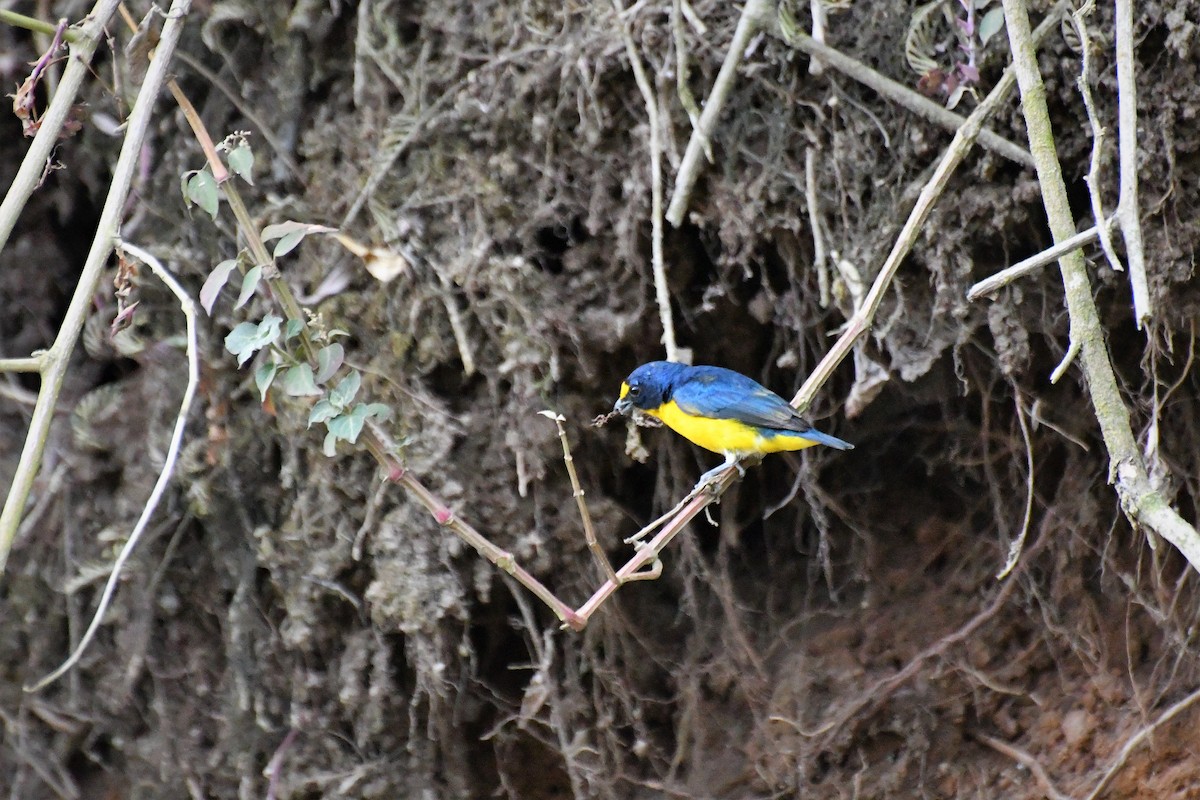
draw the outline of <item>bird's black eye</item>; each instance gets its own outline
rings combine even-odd
[[[635,398],[640,395],[641,391],[640,385],[631,385],[628,393],[630,397],[634,397]]]

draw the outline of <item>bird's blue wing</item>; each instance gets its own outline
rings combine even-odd
[[[721,368],[711,367],[696,367],[686,378],[675,385],[671,397],[682,411],[691,415],[720,419],[732,419],[757,427],[805,433],[811,431],[813,426],[796,412],[783,398],[742,374]]]

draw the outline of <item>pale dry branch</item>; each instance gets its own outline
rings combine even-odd
[[[1134,302],[1135,320],[1139,328],[1154,314],[1147,278],[1141,225],[1138,191],[1136,80],[1134,62],[1133,0],[1116,0],[1115,27],[1118,94],[1118,135],[1120,174],[1120,183],[1117,216],[1119,220],[1127,255]]]
[[[958,131],[967,124],[967,119],[872,69],[859,61],[815,40],[792,26],[784,27],[777,18],[767,30],[792,46],[815,58],[820,58],[824,65],[833,68],[868,87],[884,98],[949,131]],[[1025,167],[1034,167],[1033,159],[1027,150],[991,131],[981,130],[977,135],[981,146]]]
[[[1200,690],[1199,688],[1167,709],[1152,722],[1129,739],[1095,788],[1088,795],[1084,800],[1097,800],[1116,774],[1123,768],[1130,754],[1160,727],[1188,708],[1200,699]]]
[[[144,250],[131,244],[117,242],[118,247],[146,264],[169,289],[179,302],[186,324],[188,379],[176,418],[172,435],[159,475],[136,523],[113,565],[90,624],[70,655],[58,668],[34,683],[25,687],[26,692],[36,692],[58,679],[77,663],[90,644],[101,624],[114,595],[125,564],[138,545],[158,505],[174,471],[179,455],[187,420],[199,381],[199,346],[196,322],[196,305],[184,289],[156,257]],[[177,0],[172,6],[172,13],[178,12],[177,24],[171,32],[171,40],[161,58],[165,65],[182,29],[182,21],[191,0]],[[167,29],[164,25],[163,40],[167,42]],[[152,80],[148,74],[147,85]]]
[[[1132,430],[1129,410],[1121,395],[1107,349],[1083,255],[1074,250],[1059,259],[1070,321],[1070,342],[1078,342],[1086,383],[1110,460],[1110,481],[1114,482],[1123,509],[1133,525],[1141,525],[1171,542],[1195,569],[1200,569],[1200,534],[1174,510],[1152,484]],[[1056,151],[1043,82],[1037,64],[1025,0],[1004,0],[1005,20],[1022,98],[1022,106],[1051,233],[1056,242],[1064,242],[1074,236],[1074,223]]]
[[[1014,385],[1014,400],[1018,422],[1026,452],[1026,500],[1023,519],[1020,533],[1011,545],[1005,564],[996,577],[998,580],[1007,577],[1015,567],[1023,549],[1031,523],[1034,499],[1035,465],[1032,442],[1020,393]]]
[[[46,111],[40,120],[40,126],[0,206],[0,251],[4,248],[19,216],[29,198],[41,182],[45,166],[68,118],[82,83],[90,71],[90,62],[104,34],[105,26],[121,0],[99,0],[92,9],[83,28],[67,40],[71,42],[68,64]],[[2,531],[0,534],[0,574],[2,570],[4,552]]]
[[[708,148],[710,139],[732,89],[738,66],[754,34],[768,25],[773,9],[771,0],[747,0],[740,17],[727,53],[710,92],[705,101],[703,110],[694,129],[677,173],[672,197],[665,218],[677,227],[681,225],[701,168],[701,157]]]
[[[632,70],[646,107],[650,136],[649,144],[651,180],[652,266],[654,280],[656,301],[663,330],[662,339],[668,361],[682,361],[690,363],[690,354],[681,353],[676,338],[663,250],[663,198],[662,165],[663,136],[657,97],[648,77],[624,16],[620,0],[612,0],[612,4]]]
[[[1093,140],[1089,170],[1085,180],[1089,189],[1089,197],[1102,249],[1113,271],[1123,271],[1123,267],[1116,253],[1108,226],[1103,225],[1101,221],[1107,218],[1103,207],[1101,171],[1105,131],[1099,120],[1091,87],[1092,72],[1091,63],[1091,41],[1086,19],[1094,8],[1094,0],[1090,0],[1072,13],[1071,18],[1080,41],[1081,59],[1081,70],[1076,82],[1083,100]]]
[[[972,736],[985,745],[1017,762],[1029,770],[1046,796],[1053,800],[1073,800],[1068,796],[1059,791],[1040,762],[1027,752],[996,738],[975,731]]]
[[[1016,83],[1014,70],[1010,67],[985,98],[957,131],[930,178],[922,189],[906,221],[866,296],[847,324],[844,332],[806,380],[792,400],[792,405],[801,410],[806,409],[819,389],[852,350],[857,339],[869,329],[885,293],[901,264],[915,243],[925,222],[952,175],[964,159],[982,130],[983,123],[1006,100]],[[1035,34],[1039,39],[1053,28],[1066,4],[1060,1],[1040,26]],[[828,60],[833,67],[839,66],[834,60]]]
[[[967,293],[967,299],[972,301],[993,293],[1020,278],[1035,272],[1044,266],[1054,262],[1066,254],[1086,246],[1099,236],[1099,228],[1095,226],[1070,237],[1066,240],[1017,263],[971,286]],[[1110,230],[1116,223],[1115,218],[1110,218],[1106,225]]]
[[[184,19],[190,6],[190,0],[175,0],[163,28],[160,41],[126,125],[126,132],[88,255],[57,336],[50,349],[40,356],[43,362],[41,387],[11,488],[0,516],[0,576],[4,570],[15,533],[40,466],[48,433],[71,356],[88,312],[103,269],[112,252],[121,217],[153,113],[154,102],[167,76],[172,53],[181,33]],[[98,16],[107,7],[106,3],[95,9]],[[108,16],[98,17],[97,25],[101,26]],[[0,235],[0,247],[8,231]]]

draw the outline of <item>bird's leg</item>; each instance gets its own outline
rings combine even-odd
[[[717,477],[731,465],[736,467],[741,477],[745,477],[745,468],[740,464],[737,453],[725,452],[726,460],[718,466],[703,473],[698,482],[693,490],[695,492],[712,484]]]

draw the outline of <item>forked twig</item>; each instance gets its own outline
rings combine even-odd
[[[998,752],[1012,759],[1028,769],[1035,778],[1044,793],[1052,800],[1073,800],[1068,796],[1059,791],[1040,762],[1029,753],[1003,741],[979,732],[973,732],[969,734],[978,741]]]
[[[636,82],[642,95],[646,107],[650,136],[649,144],[651,179],[652,267],[654,280],[656,301],[663,330],[662,339],[668,360],[689,362],[690,358],[681,353],[676,340],[663,249],[663,188],[662,165],[663,137],[657,97],[647,75],[623,14],[624,10],[619,0],[612,0],[612,5]]]
[[[1078,343],[1086,384],[1110,461],[1110,475],[1124,511],[1133,525],[1142,525],[1171,542],[1195,569],[1200,570],[1200,533],[1177,512],[1151,481],[1133,433],[1129,410],[1123,400],[1107,348],[1084,258],[1075,250],[1059,260],[1068,308],[1071,343]],[[1031,148],[1037,162],[1039,181],[1050,230],[1056,242],[1064,242],[1074,234],[1074,222],[1060,164],[1056,154],[1045,91],[1034,50],[1025,0],[1003,0],[1006,26],[1022,96],[1022,107]]]
[[[37,358],[42,382],[18,465],[0,517],[0,576],[3,573],[13,540],[41,462],[48,433],[71,356],[90,308],[91,300],[111,252],[152,114],[155,100],[165,78],[191,0],[174,0],[157,49],[157,56],[150,65],[127,123],[122,145],[88,255],[53,345]],[[4,246],[16,217],[36,184],[23,184],[33,162],[39,175],[45,156],[39,141],[44,133],[51,138],[45,149],[46,155],[69,109],[57,109],[60,95],[69,107],[71,97],[88,70],[86,63],[107,20],[117,4],[115,0],[98,3],[81,43],[80,60],[72,59],[62,78],[59,90],[10,191],[0,206],[0,249]],[[21,359],[17,366],[28,366],[30,362]]]
[[[563,451],[563,458],[580,515],[587,545],[605,576],[608,580],[616,582],[618,579],[603,549],[598,543],[583,491],[576,472],[564,423],[566,418],[552,411],[543,411],[539,414],[552,420],[556,424]]]
[[[113,565],[90,624],[71,654],[58,668],[32,684],[25,686],[26,692],[36,692],[58,679],[77,663],[90,644],[101,624],[113,597],[124,566],[136,548],[173,474],[180,450],[188,416],[200,378],[195,302],[156,257],[133,244],[118,242],[118,247],[146,264],[166,285],[179,302],[186,321],[188,379],[176,418],[174,428],[160,473],[136,523]],[[161,57],[164,65],[169,61],[169,50]],[[184,5],[190,0],[177,0]],[[151,80],[148,73],[147,84]]]
[[[1088,795],[1084,800],[1096,800],[1115,776],[1123,767],[1130,754],[1158,728],[1172,719],[1200,699],[1200,690],[1199,688],[1164,711],[1156,719],[1133,736],[1127,741],[1105,774],[1095,788]]]
[[[1056,261],[1065,254],[1086,246],[1099,236],[1099,227],[1093,227],[1078,233],[1064,241],[1010,266],[971,286],[966,295],[968,300],[975,300],[992,293],[1020,278],[1033,273],[1042,267]],[[1108,218],[1106,225],[1110,230],[1116,223],[1116,218]]]
[[[1117,214],[1125,244],[1134,301],[1135,320],[1139,328],[1153,315],[1153,305],[1148,285],[1143,244],[1138,193],[1136,77],[1135,73],[1133,17],[1132,0],[1116,0],[1115,24],[1118,100],[1120,183]]]

